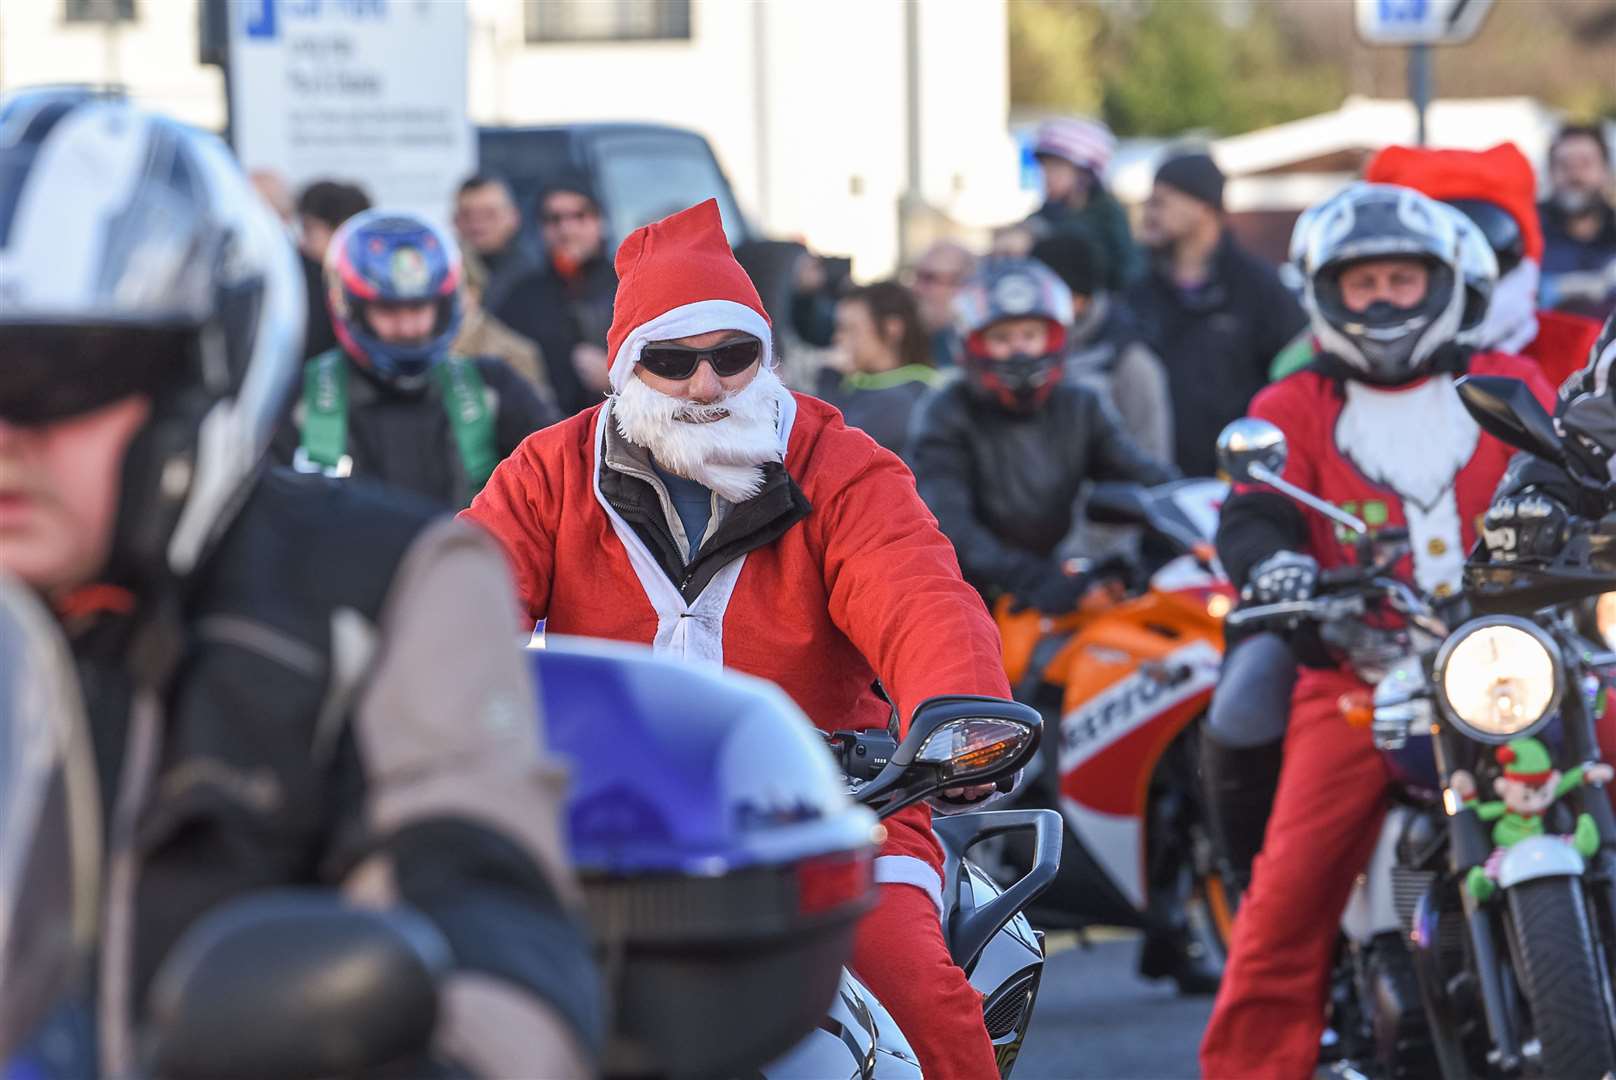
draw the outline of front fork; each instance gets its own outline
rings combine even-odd
[[[1444,784],[1444,806],[1448,817],[1450,872],[1459,889],[1484,1013],[1494,1049],[1493,1063],[1505,1076],[1519,1071],[1523,1058],[1506,992],[1498,952],[1494,912],[1476,901],[1462,883],[1471,868],[1484,864],[1492,851],[1491,838],[1474,811],[1461,806],[1448,781],[1463,758],[1464,742],[1443,724],[1432,738],[1437,767]]]

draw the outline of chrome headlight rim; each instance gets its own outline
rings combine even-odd
[[[1490,615],[1473,619],[1461,625],[1442,643],[1433,666],[1433,688],[1443,716],[1451,725],[1467,737],[1489,745],[1504,745],[1517,739],[1533,737],[1546,727],[1559,708],[1564,693],[1565,667],[1563,655],[1557,642],[1540,626],[1528,619],[1510,615]],[[1550,659],[1552,684],[1549,700],[1536,719],[1516,731],[1508,733],[1489,732],[1473,726],[1457,713],[1450,700],[1447,691],[1448,666],[1456,650],[1473,634],[1495,627],[1505,627],[1525,633],[1539,644]]]
[[[1616,651],[1616,592],[1606,592],[1592,598],[1589,605],[1590,617],[1594,631],[1593,638],[1604,645],[1606,649]],[[1612,617],[1607,627],[1606,618],[1607,613]]]

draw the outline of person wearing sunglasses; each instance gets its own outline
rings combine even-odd
[[[916,260],[909,276],[909,285],[915,297],[921,320],[927,334],[934,366],[945,371],[958,363],[961,344],[954,322],[953,303],[960,290],[974,272],[977,260],[972,251],[958,241],[946,238],[937,241],[924,250]]]
[[[501,465],[463,517],[487,527],[508,551],[530,627],[539,619],[552,632],[650,644],[659,654],[692,663],[721,665],[777,683],[820,729],[886,728],[895,711],[903,726],[923,699],[943,693],[1009,697],[995,627],[898,459],[820,400],[786,390],[775,371],[771,327],[757,291],[729,248],[714,199],[632,232],[615,256],[621,282],[608,341],[612,395],[601,405],[531,437]],[[989,1080],[998,1074],[977,995],[948,955],[941,933],[941,863],[926,804],[891,817],[875,868],[881,901],[861,927],[853,964],[913,1044],[928,1078]],[[990,789],[953,791],[943,809],[979,804]]]
[[[148,1015],[155,972],[185,933],[221,905],[266,890],[314,890],[384,908],[408,904],[433,923],[450,949],[431,1062],[397,1063],[408,1075],[593,1076],[604,1024],[588,943],[572,917],[577,893],[560,845],[561,769],[545,753],[528,671],[511,637],[510,573],[489,538],[423,503],[358,481],[338,483],[264,466],[268,443],[300,366],[305,296],[294,250],[217,138],[120,102],[37,91],[0,100],[0,420],[0,571],[49,602],[71,646],[92,741],[105,829],[98,972],[48,1023],[22,1071],[55,1076],[126,1076],[145,1071],[135,1020]]]
[[[606,243],[604,220],[587,179],[577,174],[555,177],[540,194],[534,208],[544,253],[543,264],[516,282],[502,300],[490,306],[494,315],[512,329],[540,346],[562,414],[569,416],[599,402],[608,390],[606,354],[601,346],[610,323],[617,280]]]

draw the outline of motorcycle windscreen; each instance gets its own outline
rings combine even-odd
[[[55,622],[32,594],[13,580],[0,575],[0,1064],[8,1058],[72,986],[91,950],[95,933],[100,857],[100,812],[94,762],[75,672]]]

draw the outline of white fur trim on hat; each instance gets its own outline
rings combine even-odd
[[[732,300],[709,299],[677,307],[635,328],[623,342],[610,364],[609,377],[613,391],[621,391],[630,377],[643,347],[649,342],[674,339],[722,330],[735,330],[753,334],[762,342],[762,362],[765,367],[773,367],[771,329],[763,316],[750,306]]]

